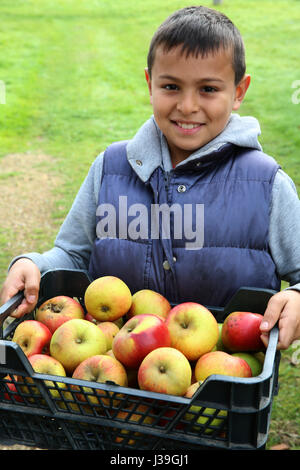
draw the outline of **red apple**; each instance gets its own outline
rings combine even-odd
[[[97,324],[98,328],[104,333],[106,340],[107,347],[107,351],[111,349],[113,340],[116,335],[120,330],[118,326],[113,322],[106,321],[108,322],[101,322]]]
[[[46,325],[52,333],[62,324],[67,321],[71,319],[84,319],[84,311],[80,303],[76,300],[70,297],[61,295],[52,298],[44,302],[38,309],[36,313],[35,319]]]
[[[114,276],[104,276],[94,280],[86,289],[84,297],[85,306],[88,313],[93,316],[96,320],[105,321],[113,321],[119,319],[128,312],[132,302],[132,295],[127,285],[120,279]]]
[[[104,383],[107,381],[113,382],[118,385],[126,387],[128,384],[127,373],[123,365],[116,359],[107,355],[96,355],[87,358],[79,364],[73,373],[72,378],[77,379],[100,383]],[[110,401],[109,395],[113,396],[113,392],[106,392],[100,389],[92,389],[89,387],[83,387],[83,391],[89,395],[78,394],[78,399],[82,401],[86,401],[86,396],[88,396],[88,401],[91,403],[99,403],[98,398],[104,403],[108,405]],[[118,403],[118,400],[113,400],[114,405]],[[80,388],[74,385],[73,389],[78,389]]]
[[[191,384],[191,380],[192,372],[190,364],[186,357],[177,349],[170,347],[160,347],[150,352],[144,359],[140,365],[138,372],[138,381],[140,389],[150,391],[180,396],[184,395]]]
[[[129,368],[137,368],[148,353],[156,348],[164,346],[170,346],[170,335],[164,321],[155,315],[147,314],[141,314],[129,319],[116,335],[112,344],[112,349],[115,356],[124,365]]]
[[[199,358],[196,364],[195,369],[195,377],[197,381],[203,381],[209,376],[213,374],[217,374],[229,376],[242,377],[252,377],[252,372],[250,367],[247,362],[243,358],[235,357],[230,354],[223,351],[214,351],[205,354]]]
[[[127,314],[127,318],[129,319],[136,315],[145,314],[152,314],[157,315],[165,319],[170,310],[171,310],[171,306],[168,300],[164,296],[157,292],[149,289],[144,289],[136,292],[132,297],[132,304]]]
[[[261,351],[265,349],[260,337],[261,336],[260,325],[264,315],[248,312],[241,312],[237,311],[228,315],[224,321],[222,329],[222,342],[226,349],[231,352]]]
[[[16,343],[20,346],[27,357],[31,356],[30,355],[42,353],[49,345],[52,335],[52,334],[48,327],[42,323],[36,320],[25,320],[19,324],[16,328],[13,336],[12,341]]]
[[[14,382],[11,376],[7,375],[3,380],[3,386],[5,383],[5,387],[8,388],[9,392],[4,392],[4,399],[6,400],[19,402],[23,402],[24,401],[21,395],[19,395],[18,391],[15,384],[17,382],[18,378],[17,376],[14,376]]]
[[[167,327],[170,333],[171,341],[171,346],[179,350],[191,361],[197,360],[200,356],[212,350],[218,341],[219,333],[218,323],[212,313],[205,307],[200,304],[192,302],[184,302],[172,308],[165,321]]]
[[[72,374],[76,367],[84,360],[88,357],[99,354],[105,354],[106,350],[106,341],[104,333],[93,323],[83,319],[73,319],[61,325],[53,334],[50,344],[50,354],[62,364],[68,374]]]

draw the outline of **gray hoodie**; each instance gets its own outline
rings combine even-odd
[[[42,273],[49,269],[61,268],[76,269],[88,269],[90,254],[96,234],[96,212],[102,172],[103,152],[94,161],[79,191],[67,216],[60,229],[52,249],[42,254],[36,253],[27,253],[14,258],[11,264],[21,257],[28,257],[37,265]],[[281,279],[286,281],[295,289],[300,290],[300,203],[294,183],[287,174],[280,169],[275,176],[272,192],[270,212],[269,241],[270,251]],[[130,164],[142,181],[146,181],[155,169],[160,166],[167,172],[172,172],[172,165],[167,143],[165,139],[152,116],[139,130],[127,147],[127,157]],[[177,166],[182,165],[195,158],[200,158],[217,149],[226,143],[231,143],[238,146],[261,150],[261,146],[257,139],[260,134],[260,127],[258,121],[252,117],[242,117],[237,114],[232,114],[226,128],[214,139],[191,155]]]

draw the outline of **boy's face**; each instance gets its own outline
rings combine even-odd
[[[205,57],[190,55],[181,54],[181,47],[176,47],[167,52],[163,52],[163,47],[159,46],[156,51],[151,80],[146,69],[146,74],[155,120],[167,140],[174,165],[185,159],[192,153],[209,142],[222,132],[228,122],[231,112],[239,108],[250,82],[250,77],[246,75],[236,87],[234,82],[235,76],[233,68],[231,51],[222,49],[214,54],[210,54]]]

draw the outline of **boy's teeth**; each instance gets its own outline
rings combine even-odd
[[[197,125],[199,124],[189,124],[177,122],[178,126],[183,128],[186,129],[192,129],[199,126]]]

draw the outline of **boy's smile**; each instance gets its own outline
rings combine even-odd
[[[236,87],[234,80],[235,76],[232,64],[231,51],[222,49],[213,54],[209,54],[204,57],[192,55],[186,56],[181,50],[180,46],[172,49],[168,52],[164,52],[163,47],[159,46],[156,51],[154,64],[150,78],[146,69],[146,74],[155,120],[168,142],[173,166],[185,159],[192,153],[209,142],[222,132],[227,124],[232,111],[239,108],[250,82],[250,77],[246,75]]]

